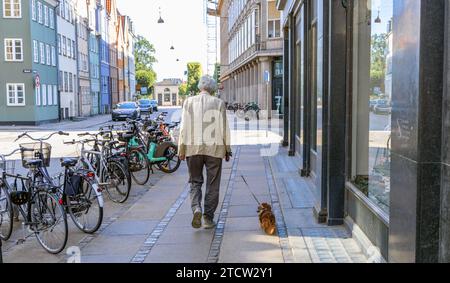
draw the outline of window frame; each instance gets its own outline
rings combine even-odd
[[[24,57],[24,52],[23,39],[21,38],[5,38],[4,41],[4,56],[5,62],[23,62],[24,60],[23,55]],[[12,41],[12,51],[13,59],[8,59],[7,44],[8,41]],[[16,47],[16,41],[18,41],[20,42],[21,52],[20,54],[21,58],[20,60],[15,59],[17,58]]]
[[[6,83],[6,92],[7,106],[10,107],[21,107],[26,106],[26,99],[25,84],[23,83]],[[14,87],[14,98],[15,102],[13,103],[10,102],[10,92],[9,87],[12,86]],[[18,103],[19,98],[18,93],[18,86],[21,86],[22,88],[23,103]]]
[[[3,2],[2,7],[3,5],[3,18],[10,19],[21,19],[22,17],[22,5],[21,0],[10,0],[9,8],[10,8],[11,15],[9,16],[6,15],[6,9],[7,5],[6,0],[1,1]],[[15,12],[14,6],[16,5],[15,1],[16,1],[19,6],[19,16],[14,16],[14,10]]]
[[[39,42],[37,40],[33,40],[33,62],[35,63],[39,63]]]

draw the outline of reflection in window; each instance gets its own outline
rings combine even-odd
[[[361,0],[355,2],[354,12],[355,16],[354,30],[353,87],[353,150],[352,167],[353,181],[364,194],[384,211],[389,213],[390,189],[391,132],[392,94],[392,74],[393,32],[392,28],[393,14],[393,0]]]

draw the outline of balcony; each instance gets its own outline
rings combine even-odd
[[[228,66],[228,67],[222,70],[222,74],[226,75],[232,72],[251,61],[258,57],[269,56],[281,56],[283,53],[283,38],[276,38],[267,40],[261,43],[259,38],[256,39],[257,43],[251,46]]]

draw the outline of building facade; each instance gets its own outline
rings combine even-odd
[[[158,106],[181,106],[181,99],[179,95],[179,87],[182,83],[182,79],[165,79],[162,81],[154,84],[154,90],[153,99],[158,101]]]
[[[74,0],[62,0],[57,9],[57,21],[58,65],[58,69],[60,105],[60,112],[61,119],[71,119],[78,116],[78,97],[77,92],[78,88],[77,57],[76,32],[76,22],[74,10]]]
[[[109,48],[110,56],[109,54],[110,63],[109,61],[110,69],[110,86],[111,98],[112,106],[120,102],[118,79],[119,78],[118,65],[118,33],[119,27],[116,0],[106,0],[107,4],[107,12],[109,16]]]
[[[100,112],[103,114],[110,113],[111,109],[111,88],[110,83],[111,79],[110,74],[110,57],[109,34],[110,17],[107,11],[107,0],[101,0],[99,4],[100,14],[99,23],[101,32],[100,45],[100,77],[101,103]]]
[[[282,96],[282,69],[283,42],[280,21],[280,13],[276,7],[276,1],[230,0],[221,0],[218,4],[217,14],[221,19],[220,29],[221,33],[221,72],[220,81],[222,88],[220,95],[222,99],[229,103],[237,102],[243,104],[255,101],[262,109],[271,111],[276,110],[282,112],[281,104]]]
[[[91,115],[99,115],[101,106],[100,81],[100,40],[99,42],[100,35],[100,31],[98,22],[99,16],[99,9],[96,1],[87,1],[88,9],[88,37],[89,59],[90,88],[90,93],[92,101]]]
[[[79,107],[78,112],[78,117],[90,117],[93,113],[93,101],[91,93],[91,83],[89,57],[89,29],[88,6],[86,1],[80,0],[76,0],[76,31],[77,35],[78,69],[78,103]]]
[[[117,11],[117,24],[118,22],[117,31],[117,61],[118,83],[118,88],[119,102],[127,101],[125,94],[125,44],[124,23],[123,16]]]
[[[128,35],[127,52],[127,65],[128,63],[127,71],[126,75],[127,75],[129,87],[129,100],[133,100],[135,98],[136,94],[136,75],[135,58],[134,51],[135,53],[136,36],[134,27],[134,23],[132,21],[130,17],[125,17],[127,18],[128,26],[127,31]]]
[[[56,49],[57,44],[56,17],[55,9],[58,3],[51,0],[46,1],[36,0],[27,1],[17,0],[6,1],[2,0],[0,7],[0,49],[3,55],[0,61],[0,115],[0,124],[28,124],[35,125],[59,120],[59,108],[57,58]]]
[[[286,113],[284,142],[293,158],[301,158],[299,172],[308,182],[310,191],[316,198],[314,211],[318,221],[327,225],[346,225],[371,257],[378,252],[379,261],[400,262],[450,262],[450,226],[448,162],[449,119],[448,98],[449,45],[448,40],[450,6],[443,0],[388,0],[384,1],[356,0],[343,1],[325,0],[278,0],[277,7],[283,12],[282,23],[284,38],[284,108]]]

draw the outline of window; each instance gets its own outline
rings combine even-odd
[[[38,11],[38,22],[41,24],[43,24],[42,3],[40,2],[37,3]]]
[[[53,86],[51,85],[47,85],[48,92],[47,90],[48,98],[48,105],[53,105]]]
[[[35,90],[35,97],[36,105],[39,106],[41,105],[41,89],[40,87],[36,87]]]
[[[35,40],[33,40],[33,55],[34,61],[35,63],[39,63],[39,46],[37,41]]]
[[[47,105],[47,86],[43,84],[42,86],[41,84],[42,91],[41,89],[42,95],[42,105],[45,106]]]
[[[32,20],[35,21],[37,20],[36,11],[36,0],[32,0],[32,8],[31,6],[32,11],[31,12],[32,16]]]
[[[58,48],[58,52],[60,56],[62,53],[61,40],[61,36],[62,35],[58,34],[57,40]]]
[[[25,106],[25,85],[23,84],[6,84],[7,94],[7,106]]]
[[[49,11],[48,6],[44,5],[44,25],[48,27],[49,25],[49,20],[48,15]]]
[[[62,46],[63,48],[63,55],[66,56],[67,56],[67,40],[65,36],[62,36],[63,42]]]
[[[5,39],[5,61],[11,61],[9,62],[18,61],[23,61],[23,50],[22,39]]]
[[[58,93],[57,86],[55,85],[53,85],[53,99],[54,105],[58,105]]]
[[[69,77],[67,72],[64,72],[64,92],[69,92]]]
[[[68,78],[69,86],[68,91],[71,92],[73,92],[73,74],[71,73],[69,73],[69,80]]]
[[[392,68],[391,64],[394,51],[392,42],[395,35],[392,30],[393,10],[394,0],[387,0],[383,1],[372,1],[364,5],[358,1],[354,2],[354,29],[353,38],[354,42],[353,87],[353,94],[352,119],[351,125],[353,134],[351,142],[352,152],[351,180],[367,197],[373,203],[388,215],[390,210],[391,154],[392,104],[393,89],[392,84]],[[377,21],[379,16],[382,22]],[[395,121],[396,124],[402,121]]]
[[[6,18],[20,18],[22,17],[21,8],[21,0],[4,0],[3,3],[3,17]]]
[[[281,36],[280,24],[280,20],[269,20],[268,23],[268,38],[277,38]]]
[[[59,89],[60,91],[64,91],[64,81],[63,72],[61,71],[59,71],[59,78],[58,76],[59,84]]]
[[[44,49],[45,47],[44,43],[39,43],[40,47],[40,62],[41,64],[45,64],[45,51]]]
[[[56,66],[56,50],[54,46],[51,46],[51,62],[52,66]]]
[[[73,54],[72,58],[76,60],[76,47],[75,42],[76,41],[72,40],[73,53],[72,56]]]
[[[51,64],[51,52],[50,45],[46,44],[46,63],[49,67]]]
[[[54,15],[54,10],[51,8],[49,8],[49,20],[50,28],[53,29],[55,28]]]

